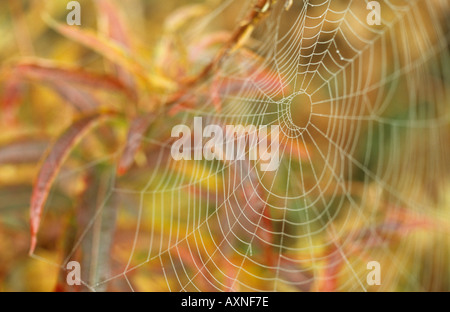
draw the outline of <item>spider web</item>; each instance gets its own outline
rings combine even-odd
[[[113,250],[113,268],[105,278],[87,286],[96,291],[108,283],[123,283],[130,290],[137,288],[137,276],[147,276],[154,290],[184,291],[393,290],[399,285],[415,290],[432,290],[442,285],[448,270],[448,213],[445,209],[445,186],[448,181],[449,103],[450,64],[449,53],[449,4],[448,0],[404,1],[381,1],[382,25],[367,25],[367,1],[336,0],[298,1],[277,1],[270,14],[255,28],[246,53],[233,52],[222,62],[220,69],[205,85],[214,87],[215,97],[201,97],[196,105],[174,116],[169,124],[160,124],[141,140],[152,152],[147,156],[152,168],[131,175],[132,184],[111,178],[109,189],[86,232],[114,198],[121,198],[119,216],[131,220],[134,226],[123,232],[119,222]],[[174,161],[170,156],[172,126],[178,124],[192,125],[194,117],[203,117],[203,125],[280,125],[280,166],[273,172],[259,171],[260,161]],[[366,283],[367,265],[371,260],[381,263],[382,284],[374,288]],[[209,23],[239,1],[226,1],[205,19],[194,35],[204,31]],[[416,228],[427,230],[427,239],[414,234]],[[242,17],[251,7],[251,3],[242,4]],[[73,247],[73,253],[85,238],[83,234]],[[220,112],[214,108],[218,100],[221,106]]]

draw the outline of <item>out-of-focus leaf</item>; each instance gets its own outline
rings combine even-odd
[[[197,282],[202,289],[213,291],[211,286],[214,279],[203,260],[201,259],[201,255],[197,255],[191,251],[189,247],[186,248],[182,246],[177,246],[177,248],[172,251],[175,257],[182,261],[182,265],[189,267],[192,271],[198,272],[197,277]]]
[[[252,51],[248,49],[243,48],[238,51],[236,55],[238,62],[242,62],[246,67],[243,73],[251,75],[254,83],[263,88],[264,92],[268,92],[274,89],[276,93],[289,92],[289,84],[286,78],[280,75],[280,73],[268,67],[267,66],[264,58]]]
[[[286,281],[287,281],[296,288],[301,291],[305,292],[310,291],[314,280],[311,273],[306,270],[301,268],[299,263],[296,262],[291,259],[281,256],[280,261],[279,276]]]
[[[169,116],[173,116],[182,111],[184,111],[188,109],[192,109],[196,106],[195,105],[198,100],[196,96],[190,94],[186,94],[176,101],[173,106],[168,109],[168,114]]]
[[[140,145],[142,137],[152,122],[155,118],[154,114],[147,114],[143,116],[135,118],[132,122],[130,128],[128,132],[126,144],[123,152],[119,162],[118,170],[118,174],[121,175],[125,174],[131,166],[133,162],[134,157]]]
[[[343,259],[336,245],[332,244],[329,248],[326,259],[326,263],[323,270],[322,274],[324,275],[320,284],[320,291],[326,292],[330,292],[338,290],[338,276],[343,264]]]
[[[0,165],[7,164],[15,164],[30,163],[38,161],[40,159],[48,145],[48,143],[44,141],[25,141],[21,142],[17,142],[0,147]]]
[[[62,82],[58,82],[54,81],[51,85],[56,92],[64,99],[78,110],[84,113],[93,112],[101,106],[97,99],[94,96],[94,95],[79,88],[74,87],[69,84]]]
[[[16,77],[10,77],[8,81],[5,82],[0,102],[2,114],[2,118],[6,124],[11,124],[14,119],[14,110],[19,104],[21,100],[22,96],[23,83]]]
[[[114,180],[114,172],[109,170],[105,171],[99,168],[92,168],[85,178],[85,189],[81,197],[77,214],[77,228],[86,231],[80,244],[82,256],[81,266],[84,268],[80,278],[90,285],[94,285],[106,279],[110,273],[110,256],[114,231],[116,226],[117,208],[119,201],[118,195],[111,194],[111,199],[107,201],[103,207],[98,208],[98,202],[103,201],[108,194]],[[96,287],[96,291],[102,292],[107,290],[107,284],[104,283]],[[66,256],[65,261],[68,261],[73,255],[74,249]],[[90,226],[93,217],[96,221],[95,224]],[[81,290],[89,290],[82,285]],[[99,209],[101,209],[101,214],[97,215]]]
[[[138,76],[147,79],[144,68],[134,58],[129,55],[129,51],[115,41],[110,40],[106,37],[90,30],[87,30],[58,23],[49,17],[45,18],[50,27],[59,33],[93,50],[107,59],[116,65],[118,65],[128,70]]]
[[[14,25],[13,30],[14,28],[14,36],[21,54],[24,55],[34,55],[34,49],[30,34],[29,28],[26,22],[26,13],[24,9],[23,3],[19,1],[8,1],[11,13],[13,17],[12,21]]]
[[[121,46],[125,51],[131,54],[130,38],[124,21],[115,3],[109,0],[96,0],[99,14],[100,26],[104,35],[111,39]],[[114,66],[118,77],[135,95],[137,98],[136,83],[132,75],[124,67],[118,66]]]
[[[140,78],[158,88],[174,89],[175,85],[170,81],[145,69],[143,65],[141,64],[134,58],[120,45],[104,36],[92,31],[66,25],[57,22],[47,16],[46,20],[50,27],[62,35],[79,43],[91,49],[115,64],[122,67]]]
[[[226,209],[220,210],[218,219],[222,234],[234,232],[242,236],[242,241],[252,242],[252,244],[260,245],[262,249],[270,250],[270,243],[274,237],[268,235],[270,232],[268,225],[262,220],[264,215],[268,213],[263,189],[259,181],[256,170],[248,158],[244,160],[237,160],[229,163],[229,183],[227,192],[234,194],[234,196],[227,198],[224,204]],[[248,237],[248,233],[255,233],[259,231],[257,236],[252,240]],[[230,251],[230,246],[224,246],[222,252],[226,253]],[[270,262],[269,256],[265,261]],[[231,245],[235,242],[230,242]]]
[[[104,32],[108,37],[112,39],[123,47],[129,50],[130,46],[130,39],[128,34],[123,20],[121,15],[118,10],[114,1],[106,0],[95,0],[98,10],[100,22]]]
[[[168,17],[165,24],[165,29],[170,32],[174,32],[178,30],[183,26],[190,20],[201,16],[207,12],[205,6],[198,4],[194,4],[192,5],[184,6],[177,10]]]
[[[191,61],[196,61],[201,60],[201,58],[205,56],[205,52],[213,46],[220,44],[224,44],[230,39],[231,35],[229,32],[222,31],[220,32],[216,32],[208,35],[202,38],[199,42],[192,45],[189,49],[189,57]]]
[[[236,56],[236,61],[241,67],[240,72],[231,77],[217,73],[215,75],[211,81],[209,87],[204,89],[203,94],[196,94],[197,101],[203,96],[210,99],[215,107],[216,111],[221,111],[224,100],[232,94],[243,94],[247,93],[251,94],[258,93],[270,94],[274,96],[278,95],[282,95],[289,92],[290,86],[286,79],[277,72],[265,67],[263,59],[254,53],[242,48]],[[195,105],[195,97],[189,101],[180,101],[171,111],[177,112],[185,107],[190,108]]]
[[[35,61],[29,61],[18,64],[13,68],[16,75],[37,81],[56,82],[63,82],[83,85],[91,88],[115,91],[125,91],[123,84],[114,77],[109,75],[105,75],[97,74],[74,68],[65,68],[52,63],[39,60]]]
[[[16,94],[19,90],[16,84],[28,80],[41,83],[45,83],[57,93],[65,100],[79,111],[85,113],[92,112],[99,109],[100,105],[94,94],[88,91],[87,88],[96,90],[100,89],[120,92],[130,96],[128,89],[116,78],[112,76],[93,73],[76,68],[65,68],[53,63],[40,60],[21,62],[14,66],[11,71],[13,78],[11,81],[11,85],[4,96],[3,105],[7,107],[12,105],[12,101],[18,102],[19,99]],[[86,90],[80,88],[80,86],[86,87]]]
[[[30,218],[31,240],[30,254],[33,254],[37,241],[37,233],[39,228],[42,211],[51,187],[54,180],[60,170],[63,163],[70,153],[70,152],[86,133],[98,122],[106,117],[110,117],[110,114],[99,114],[91,116],[85,117],[72,124],[59,138],[50,150],[41,167],[38,176],[34,185],[30,208]]]

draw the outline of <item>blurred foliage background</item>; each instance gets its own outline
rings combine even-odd
[[[242,77],[250,75],[254,65],[265,69],[257,80],[282,85],[270,55],[263,55],[260,48],[277,24],[281,33],[287,33],[299,16],[303,2],[294,0],[288,11],[289,1],[277,1],[267,13],[263,1],[227,1],[226,9],[216,10],[226,3],[219,0],[191,1],[175,0],[79,1],[82,8],[82,26],[66,26],[66,1],[40,0],[2,0],[0,4],[0,88],[1,95],[0,132],[0,291],[63,291],[84,290],[88,287],[71,288],[66,285],[64,265],[70,258],[82,263],[84,281],[100,290],[137,290],[152,291],[181,290],[179,285],[188,285],[187,290],[218,290],[220,286],[210,287],[214,276],[226,290],[274,289],[273,271],[255,263],[269,263],[272,251],[263,244],[255,249],[257,262],[245,262],[246,272],[233,272],[243,262],[241,254],[225,255],[235,266],[217,260],[229,277],[238,275],[243,284],[231,285],[217,268],[206,265],[209,273],[189,286],[188,278],[194,276],[203,257],[215,253],[217,240],[205,229],[197,231],[175,250],[158,256],[159,245],[170,245],[178,226],[186,233],[196,225],[185,221],[187,211],[194,208],[201,216],[215,213],[216,202],[210,208],[194,196],[215,197],[232,178],[230,172],[211,175],[211,168],[165,162],[160,159],[170,157],[157,142],[170,142],[170,127],[185,120],[184,111],[198,107],[209,113],[241,106],[241,102],[216,97],[215,72],[226,57],[225,67],[237,67]],[[394,141],[390,126],[369,135],[367,123],[360,130],[361,135],[346,134],[336,140],[344,147],[347,141],[358,142],[358,148],[347,151],[375,172],[384,172],[383,164],[392,169],[393,177],[386,176],[382,182],[400,187],[399,193],[424,209],[405,206],[383,193],[378,183],[367,178],[364,171],[344,165],[336,170],[344,173],[363,214],[374,218],[369,225],[360,220],[342,194],[323,194],[333,207],[318,207],[319,212],[330,209],[334,228],[339,229],[341,240],[353,240],[346,248],[356,272],[366,272],[365,264],[369,258],[381,259],[384,285],[367,290],[407,291],[450,291],[449,248],[450,179],[449,164],[450,64],[448,46],[450,12],[444,2],[426,0],[418,22],[423,35],[417,35],[418,28],[402,26],[398,34],[398,50],[386,49],[384,45],[374,45],[371,56],[361,62],[354,79],[375,82],[383,74],[376,63],[370,71],[366,64],[380,55],[393,73],[398,62],[402,65],[413,63],[428,51],[429,43],[443,42],[446,47],[423,77],[412,83],[400,80],[388,107],[381,116],[400,123],[411,118],[418,124],[442,118],[444,124],[431,131],[416,126],[413,137],[399,135],[400,142]],[[341,261],[330,241],[330,231],[321,230],[311,238],[316,248],[289,255],[302,261],[303,269],[292,269],[293,263],[281,264],[300,275],[279,277],[290,282],[277,287],[287,291],[354,290],[360,287],[348,282],[353,273]],[[194,188],[175,194],[179,204],[171,203],[172,194],[162,191],[156,195],[140,191],[158,189],[162,183],[176,186],[179,178],[196,182]],[[298,167],[271,179],[280,194],[289,194],[288,177],[300,179]],[[283,212],[270,211],[275,222],[269,226],[294,237],[309,227],[290,228],[283,223]],[[370,39],[372,35],[350,18],[342,33]],[[291,241],[282,234],[269,238],[287,250],[300,246],[304,241]],[[38,235],[37,248],[30,257],[30,202],[34,211],[31,232]],[[410,112],[413,89],[425,99],[414,115]],[[303,145],[297,150],[300,162],[315,162],[319,167],[327,165],[306,158]],[[192,255],[189,244],[197,245],[200,238],[204,254]],[[351,49],[343,47],[330,53],[353,58]],[[218,93],[229,92],[241,83],[231,80]],[[259,97],[253,90],[240,90],[239,97]],[[335,151],[317,135],[317,142],[328,153]],[[314,124],[325,132],[330,125],[318,119]],[[349,130],[358,124],[350,121],[337,126]],[[253,20],[248,21],[249,12],[262,3]],[[141,147],[133,135],[149,137]],[[338,8],[346,8],[348,1],[331,1]],[[366,93],[367,100],[375,102],[379,93]],[[372,230],[383,239],[382,243],[370,239]],[[317,94],[316,101],[332,96],[325,91]],[[385,4],[386,19],[396,15]],[[448,10],[434,10],[439,16],[429,15],[430,6]],[[401,273],[392,267],[392,256],[401,269]],[[301,223],[303,215],[288,216]],[[173,207],[182,208],[177,216],[173,214]],[[313,30],[302,35],[306,38],[314,36]],[[312,190],[315,181],[304,182]],[[365,17],[366,11],[363,5],[359,11]],[[322,226],[311,222],[312,230]],[[284,204],[268,198],[273,205]],[[393,146],[401,151],[390,154]],[[406,1],[393,1],[401,7]],[[141,213],[137,207],[149,207]],[[267,277],[266,282],[253,276]],[[405,52],[404,46],[416,48]],[[329,106],[319,113],[329,113]],[[189,272],[178,275],[182,268]]]

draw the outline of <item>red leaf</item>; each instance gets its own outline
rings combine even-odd
[[[50,86],[64,99],[70,104],[75,107],[78,111],[86,113],[92,112],[96,110],[101,106],[97,99],[90,93],[83,90],[79,88],[74,87],[69,84],[62,82],[58,82],[54,81]]]
[[[57,67],[50,63],[42,61],[37,61],[33,62],[24,62],[19,64],[14,68],[16,73],[20,77],[24,77],[32,80],[61,83],[61,82],[77,84],[97,89],[100,88],[105,90],[118,91],[122,91],[126,90],[122,83],[115,78],[109,75],[104,75],[87,72],[81,69]]]
[[[179,113],[179,112],[194,108],[197,100],[198,99],[194,96],[189,94],[185,94],[178,99],[173,106],[169,108],[168,113],[168,115],[172,117]]]
[[[275,95],[280,95],[289,92],[289,85],[286,79],[278,74],[276,71],[270,70],[267,66],[263,64],[261,59],[251,52],[242,49],[236,58],[236,62],[240,65],[240,72],[236,73],[233,77],[224,76],[219,74],[212,80],[208,94],[217,112],[221,112],[222,104],[230,95],[235,95],[239,94],[241,97],[246,94],[261,93]]]
[[[134,156],[138,148],[139,148],[142,137],[152,122],[156,117],[152,114],[147,114],[147,115],[134,119],[131,124],[128,134],[126,144],[119,163],[118,170],[118,174],[121,175],[125,174],[131,166],[133,162]]]
[[[123,48],[122,44],[119,44],[115,41],[113,41],[106,37],[91,31],[58,23],[47,16],[46,19],[47,23],[55,30],[61,34],[93,50],[110,61],[114,64],[123,68],[146,80],[149,78],[144,68],[136,59],[137,58],[131,56],[128,50]],[[130,95],[134,95],[133,91],[130,91]]]
[[[12,105],[19,100],[20,90],[19,86],[25,79],[33,81],[44,82],[70,104],[75,107],[78,111],[85,113],[91,112],[99,108],[100,104],[94,95],[86,89],[81,89],[80,86],[95,90],[102,89],[108,91],[115,91],[124,93],[133,99],[133,97],[123,83],[113,76],[93,73],[76,68],[69,68],[59,67],[55,64],[41,60],[18,63],[12,70],[12,75],[14,78],[10,80],[10,86],[7,85],[6,92],[3,97],[3,106],[7,107]]]
[[[125,48],[130,49],[130,44],[129,39],[125,25],[121,15],[116,7],[115,1],[107,0],[96,0],[101,22],[108,37],[120,44]]]
[[[85,113],[91,112],[99,108],[100,104],[92,93],[79,87],[80,86],[96,90],[101,89],[109,91],[115,91],[122,92],[131,97],[128,90],[121,81],[112,76],[93,73],[76,68],[69,68],[59,67],[55,64],[41,60],[34,60],[20,63],[13,67],[12,74],[14,78],[10,80],[10,85],[7,89],[3,97],[3,106],[11,106],[13,102],[17,102],[20,90],[18,87],[25,79],[33,81],[44,82],[70,104],[75,107],[78,111]]]
[[[38,161],[45,151],[48,144],[44,141],[24,141],[22,142],[17,142],[0,147],[0,164],[18,164]]]
[[[120,45],[123,49],[129,53],[131,52],[130,38],[124,21],[114,2],[110,0],[96,0],[101,26],[105,35]],[[128,88],[134,92],[137,98],[136,83],[132,75],[122,66],[115,66],[117,76]]]
[[[284,280],[288,281],[291,285],[295,287],[299,290],[305,292],[310,291],[312,287],[314,280],[312,275],[309,271],[302,268],[299,263],[298,263],[292,259],[284,257],[285,256],[280,256],[280,263],[279,276]]]
[[[50,150],[41,167],[38,176],[34,185],[31,202],[30,211],[31,245],[30,250],[30,255],[34,252],[37,241],[37,233],[39,228],[42,211],[51,187],[54,180],[60,170],[63,163],[70,153],[70,152],[81,139],[96,123],[105,117],[110,116],[109,114],[96,114],[98,115],[89,116],[81,119],[72,124],[59,138]]]
[[[1,107],[2,115],[6,124],[13,124],[15,114],[14,111],[20,102],[22,97],[21,95],[23,87],[22,81],[16,77],[11,77],[4,85],[3,91],[0,102]]]
[[[337,247],[337,243],[333,242],[328,249],[326,257],[326,264],[323,270],[324,275],[319,290],[323,292],[332,292],[338,290],[338,281],[339,273],[342,268],[344,261]]]
[[[200,60],[205,56],[206,51],[215,45],[222,45],[229,41],[232,35],[228,32],[222,31],[206,35],[198,42],[193,45],[189,50],[189,56],[190,60],[194,62]]]

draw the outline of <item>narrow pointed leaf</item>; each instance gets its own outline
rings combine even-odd
[[[84,113],[88,113],[97,110],[101,106],[97,99],[94,96],[94,95],[79,88],[74,87],[69,84],[62,82],[56,82],[55,80],[51,86],[60,96],[79,111]]]
[[[133,163],[134,157],[140,145],[141,140],[146,131],[154,119],[155,118],[153,114],[147,114],[132,121],[128,134],[126,144],[119,163],[118,170],[118,174],[122,175],[126,173]]]
[[[117,91],[124,91],[125,89],[122,83],[113,76],[92,73],[76,68],[65,68],[49,62],[41,61],[27,61],[19,64],[14,68],[16,75],[33,80],[51,82],[62,82],[76,84],[98,89],[99,88],[106,90]]]
[[[16,77],[11,77],[4,85],[2,94],[0,100],[0,106],[2,113],[3,117],[2,117],[6,124],[10,124],[14,121],[14,111],[20,103],[22,96],[23,83]]]
[[[106,117],[111,115],[104,114],[100,115],[89,116],[81,119],[72,124],[59,138],[50,150],[41,167],[34,185],[30,208],[30,218],[31,240],[30,255],[34,252],[37,241],[37,235],[40,223],[42,212],[51,187],[62,165],[74,147],[89,130],[98,122]]]
[[[108,38],[92,31],[66,25],[60,24],[48,17],[45,19],[49,25],[55,30],[64,36],[73,40],[93,50],[110,61],[114,64],[122,67],[133,73],[137,76],[147,80],[148,78],[142,65],[137,62],[136,59],[131,56],[128,51],[114,41],[109,40]]]
[[[38,161],[44,153],[48,143],[42,140],[38,141],[27,141],[17,142],[0,147],[0,165],[9,164],[15,164],[30,163]]]
[[[98,8],[100,24],[104,35],[120,45],[126,52],[131,54],[131,42],[127,28],[123,19],[115,3],[109,0],[97,0],[96,3]],[[136,83],[133,77],[127,69],[121,66],[114,65],[117,77],[131,90],[134,92],[137,98]]]

